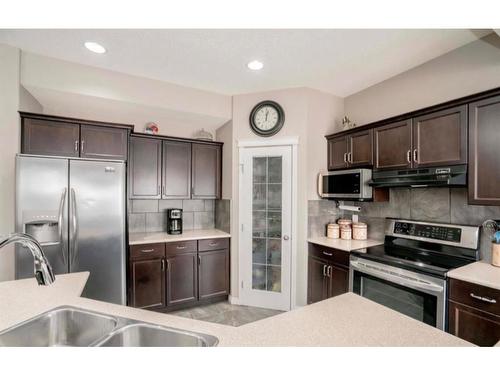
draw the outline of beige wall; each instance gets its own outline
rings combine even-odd
[[[160,81],[69,62],[22,51],[21,68],[21,84],[43,105],[44,113],[64,116],[134,124],[137,131],[142,132],[147,122],[156,122],[159,126],[161,134],[184,137],[193,137],[195,132],[203,127],[215,134],[216,129],[231,119],[231,96],[185,87]]]
[[[19,108],[19,67],[20,51],[16,48],[0,45],[0,236],[14,231],[15,223],[15,205],[14,201],[15,183],[15,155],[18,151],[19,147],[19,116],[17,112]],[[14,279],[14,262],[13,247],[0,249],[0,281],[9,280]]]
[[[316,175],[319,170],[326,167],[326,143],[323,136],[336,128],[336,124],[343,115],[343,102],[341,98],[315,90],[304,88],[291,89],[238,95],[233,97],[233,164],[232,173],[233,187],[232,192],[233,202],[231,215],[234,219],[232,223],[233,264],[238,265],[238,232],[239,166],[239,150],[237,146],[238,141],[262,139],[251,131],[249,124],[249,115],[253,107],[262,100],[273,100],[277,102],[283,107],[285,114],[285,123],[281,131],[270,139],[277,139],[291,137],[298,137],[298,168],[297,207],[297,264],[291,266],[295,266],[297,289],[296,300],[298,305],[306,304],[307,270],[307,203],[308,197],[317,197],[315,185]],[[238,296],[240,282],[237,267],[232,272],[231,288],[233,296]]]
[[[43,107],[33,95],[21,85],[20,87],[19,98],[19,108],[21,111],[37,113],[43,113]]]
[[[457,49],[408,71],[345,98],[345,111],[354,122],[361,125],[389,117],[490,89],[500,87],[500,37],[495,33]]]
[[[222,184],[222,199],[231,199],[232,195],[232,166],[233,154],[233,128],[232,121],[230,121],[224,125],[216,130],[216,140],[224,143],[223,147],[222,170],[223,179]]]

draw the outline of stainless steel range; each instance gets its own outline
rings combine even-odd
[[[388,219],[384,244],[350,252],[350,267],[349,290],[355,293],[445,331],[447,319],[447,271],[479,260],[479,228],[474,226],[457,225],[394,219]]]

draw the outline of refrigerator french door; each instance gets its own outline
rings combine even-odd
[[[126,299],[125,247],[125,164],[120,161],[106,161],[18,155],[16,161],[16,230],[29,234],[38,239],[56,275],[71,272],[90,271],[90,276],[82,295],[89,298],[125,305]],[[33,262],[26,249],[16,248],[16,279],[33,276]]]

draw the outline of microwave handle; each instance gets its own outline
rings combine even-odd
[[[323,174],[320,172],[318,175],[318,179],[317,183],[318,193],[319,197],[323,198]]]

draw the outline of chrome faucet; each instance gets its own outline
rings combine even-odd
[[[29,235],[21,233],[13,233],[0,240],[0,248],[1,248],[11,243],[19,243],[30,251],[34,259],[34,275],[39,285],[50,285],[55,281],[55,277],[48,261],[44,254],[40,244],[36,239]]]

